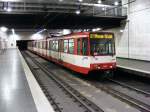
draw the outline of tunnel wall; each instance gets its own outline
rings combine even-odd
[[[31,40],[38,39],[42,39],[46,37],[46,33],[41,33],[41,36],[39,37],[34,36],[36,37],[31,36],[36,33],[35,31],[31,29],[32,30],[24,29],[22,30],[17,30],[15,31],[15,35],[13,35],[11,31],[6,33],[0,32],[0,41],[6,41],[7,45],[7,48],[16,48],[17,43],[16,42],[16,41],[21,40]]]

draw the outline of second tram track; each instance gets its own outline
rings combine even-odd
[[[83,112],[105,112],[102,109],[92,102],[86,98],[82,95],[76,90],[62,80],[53,73],[47,70],[47,68],[45,67],[37,61],[34,58],[34,57],[29,56],[29,54],[23,52],[23,53],[25,57],[25,55],[33,61],[31,62],[35,64],[34,68],[30,63],[29,65],[29,62],[27,62],[32,70],[33,73],[34,71],[34,74],[39,74],[34,76],[36,77],[36,78],[39,83],[45,94],[48,98],[51,104],[55,107],[55,111],[62,112],[63,112],[63,108],[66,108],[64,107],[59,107],[59,103],[54,100],[56,99],[52,97],[53,95],[49,92],[48,88],[50,88],[47,86],[53,86],[53,85],[47,85],[46,82],[47,80],[51,80],[51,82],[55,82],[55,86],[54,84],[55,88],[57,84],[58,88],[59,86],[59,90],[61,89],[64,93],[66,95],[71,99],[73,100],[73,102],[77,104],[80,109],[79,109],[80,111],[83,110]],[[34,70],[38,70],[40,69],[42,71],[41,73],[38,73]],[[46,75],[42,76],[41,75],[42,73],[43,72]],[[72,112],[76,112],[75,110],[71,110]],[[28,61],[30,60],[24,59],[27,61]]]
[[[121,82],[113,79],[107,79],[110,81],[119,85],[127,88],[133,90],[137,92],[145,95],[146,96],[150,97],[150,93],[145,91],[132,86]]]
[[[143,112],[150,112],[150,105],[143,102],[128,95],[119,91],[108,85],[100,83],[101,82],[96,82],[86,81],[97,88],[102,90],[121,100],[124,102],[125,102],[133,106]],[[140,92],[141,94],[141,91]]]

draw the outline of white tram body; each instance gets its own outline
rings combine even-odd
[[[50,38],[49,38],[45,40],[38,40],[32,41],[28,43],[28,50],[29,50],[51,61],[53,61],[66,67],[74,71],[87,75],[89,72],[94,71],[114,71],[116,67],[115,45],[114,39],[114,35],[113,33],[105,32],[94,33],[90,32],[82,32],[80,33],[76,33],[60,37]]]

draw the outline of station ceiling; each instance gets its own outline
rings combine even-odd
[[[77,0],[64,0],[60,2],[59,0],[6,0],[0,0],[0,26],[5,26],[9,28],[26,29],[39,29],[43,28],[52,29],[58,29],[67,28],[71,29],[86,28],[100,27],[105,28],[116,27],[120,26],[120,22],[125,19],[126,19],[127,15],[122,12],[127,10],[121,6],[121,1],[119,0],[102,0],[102,3],[100,4],[97,3],[97,0],[82,0],[84,1],[80,2]],[[113,5],[115,4],[113,3],[117,1],[120,4],[117,6]],[[81,14],[76,14],[75,12],[79,10]],[[7,11],[8,8],[11,8],[11,11]]]

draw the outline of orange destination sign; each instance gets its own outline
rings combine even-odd
[[[111,34],[90,34],[90,38],[95,38],[104,39],[106,39],[104,38],[109,39],[113,38],[113,35]]]

